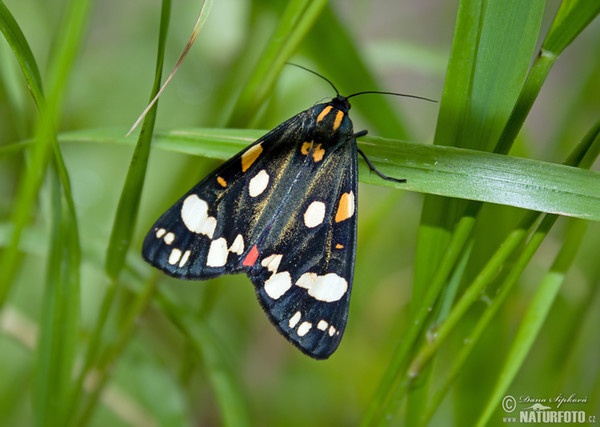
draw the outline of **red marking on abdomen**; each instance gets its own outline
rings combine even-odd
[[[248,267],[253,266],[256,262],[258,258],[259,254],[259,252],[256,245],[254,245],[250,250],[242,262],[242,266]]]

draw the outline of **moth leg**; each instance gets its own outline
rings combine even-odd
[[[371,171],[375,172],[378,176],[387,181],[390,181],[399,183],[403,183],[407,182],[406,179],[400,179],[388,176],[383,173],[377,169],[367,156],[365,155],[363,151],[357,148],[358,153],[362,156]]]

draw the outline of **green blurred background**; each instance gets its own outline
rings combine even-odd
[[[278,334],[258,306],[251,283],[243,276],[229,276],[198,283],[170,280],[143,263],[139,254],[142,237],[157,217],[219,162],[166,150],[152,150],[131,250],[117,284],[103,272],[108,242],[132,154],[134,136],[127,145],[102,135],[124,135],[146,106],[153,79],[160,14],[160,2],[104,0],[91,5],[81,45],[67,82],[58,122],[59,139],[73,130],[86,137],[60,144],[70,178],[81,243],[80,322],[77,328],[74,365],[76,372],[82,367],[108,291],[115,293],[99,344],[99,358],[85,383],[83,397],[70,400],[70,423],[97,426],[198,425],[323,426],[368,424],[365,414],[382,382],[395,377],[389,362],[409,325],[412,282],[423,195],[361,183],[359,203],[359,243],[349,324],[339,350],[327,361],[316,362],[299,353]],[[289,60],[325,74],[343,94],[373,89],[408,93],[441,100],[457,15],[458,1],[333,1],[325,6]],[[216,1],[194,46],[160,100],[156,125],[158,131],[200,128],[270,129],[300,111],[334,95],[327,84],[310,74],[288,65],[282,71],[257,114],[230,119],[237,98],[250,77],[283,14],[287,2],[226,0]],[[589,400],[579,408],[600,417],[599,395],[600,357],[597,248],[600,228],[591,222],[541,332],[506,394],[538,398],[574,394]],[[50,185],[46,179],[21,239],[17,272],[2,310],[0,344],[0,425],[14,426],[41,424],[58,425],[36,413],[35,396],[41,359],[36,340],[43,321],[49,229]],[[539,160],[560,163],[600,116],[600,26],[596,20],[566,49],[550,73],[512,153]],[[469,425],[484,408],[524,312],[571,229],[560,221],[537,252],[433,416],[428,425]],[[358,97],[352,100],[355,129],[368,128],[369,134],[428,144],[434,140],[438,106],[411,99]],[[0,41],[0,147],[32,139],[37,114],[10,46]],[[44,79],[68,3],[62,0],[4,0],[28,40]],[[0,244],[6,247],[20,179],[30,161],[26,154],[3,151],[0,162]],[[473,256],[487,258],[522,214],[517,208],[484,205]],[[173,2],[164,69],[171,70],[187,41],[201,7],[197,2]],[[444,373],[459,352],[465,336],[460,328],[441,350],[431,370]],[[389,406],[391,425],[415,425],[403,413],[416,399],[429,400],[418,393],[422,382],[417,378],[410,399]],[[461,329],[476,323],[497,291],[493,287],[465,316]],[[545,35],[560,1],[547,2],[540,32]],[[96,375],[103,380],[100,397],[89,394]],[[499,401],[492,425],[503,425]],[[435,382],[428,367],[424,382]],[[444,313],[443,302],[434,311]]]

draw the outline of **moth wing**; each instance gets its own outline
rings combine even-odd
[[[199,280],[241,271],[245,268],[241,261],[259,232],[260,220],[258,213],[262,207],[280,167],[288,162],[294,151],[293,147],[302,134],[308,112],[303,112],[284,122],[220,166],[197,184],[165,212],[155,223],[146,236],[142,248],[142,255],[147,262],[171,276],[183,279]]]
[[[356,249],[357,209],[357,163],[356,142],[350,134],[351,139],[341,144],[313,168],[308,167],[302,168],[297,183],[309,183],[305,188],[291,191],[285,203],[285,213],[276,217],[269,226],[269,231],[258,240],[256,261],[248,274],[255,286],[259,301],[278,330],[303,352],[317,359],[328,358],[339,345],[347,321]]]

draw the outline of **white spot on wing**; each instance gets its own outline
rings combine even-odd
[[[181,217],[188,230],[198,234],[203,234],[212,239],[217,223],[217,218],[208,216],[208,206],[207,202],[201,199],[193,193],[184,200],[181,211]]]
[[[262,266],[267,268],[268,271],[275,273],[279,267],[280,263],[282,259],[282,255],[280,254],[273,254],[268,257],[264,258],[261,262]]]
[[[192,251],[188,250],[186,251],[185,251],[179,262],[179,267],[183,267],[187,262],[191,254],[191,252]]]
[[[160,239],[166,232],[167,231],[163,228],[158,228],[156,232],[156,237]]]
[[[301,337],[305,335],[309,332],[312,327],[312,323],[305,321],[298,327],[297,334]]]
[[[325,331],[327,329],[328,325],[328,323],[324,320],[320,320],[317,325],[317,328],[322,331]]]
[[[330,336],[332,336],[336,334],[337,332],[338,334],[338,332],[334,326],[330,326],[328,332]]]
[[[264,285],[264,289],[268,296],[275,300],[278,299],[290,289],[292,285],[291,277],[288,272],[282,272],[271,275],[271,277],[265,281]]]
[[[164,241],[167,245],[171,245],[175,239],[175,237],[174,233],[170,232],[166,234],[163,239]]]
[[[273,299],[278,299],[290,289],[292,285],[291,275],[286,271],[277,273],[277,271],[284,255],[278,254],[273,254],[261,260],[261,265],[273,274],[264,282],[264,290],[269,297]]]
[[[178,263],[179,262],[182,255],[182,253],[179,249],[175,248],[174,247],[171,251],[171,252],[168,259],[169,264],[174,265]]]
[[[306,210],[304,214],[304,221],[305,225],[309,228],[313,228],[319,225],[323,222],[325,214],[325,203],[318,201],[313,201]]]
[[[330,273],[320,276],[315,273],[305,273],[299,278],[295,284],[300,287],[307,289],[309,295],[319,301],[328,302],[332,302],[340,300],[348,290],[348,284],[346,280],[334,273]]]
[[[228,254],[227,243],[225,238],[220,238],[212,241],[208,252],[206,261],[206,265],[210,267],[221,267],[225,265],[227,261]]]
[[[302,312],[298,311],[290,318],[289,323],[289,327],[293,329],[299,322],[301,318],[301,313]]]
[[[234,240],[234,241],[229,249],[230,252],[240,255],[243,253],[244,249],[244,242],[243,238],[241,234],[238,234]]]
[[[264,169],[259,172],[250,180],[249,185],[249,193],[251,197],[256,197],[264,192],[268,185],[270,179],[268,174]]]

